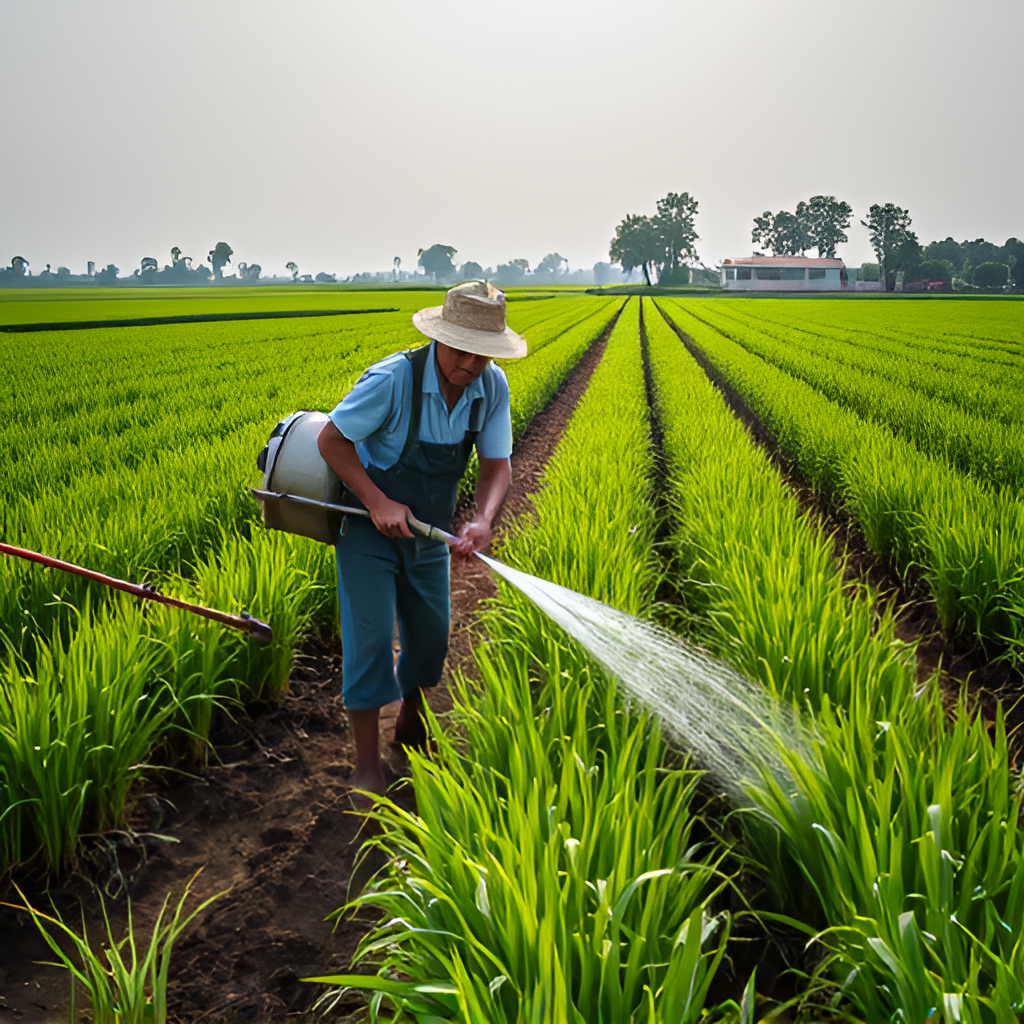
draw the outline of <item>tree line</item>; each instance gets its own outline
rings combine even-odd
[[[437,284],[451,283],[456,280],[492,279],[498,284],[505,287],[523,283],[528,274],[535,283],[551,283],[568,274],[568,259],[557,252],[545,255],[531,272],[530,262],[524,258],[517,258],[493,268],[485,268],[475,261],[467,261],[457,267],[453,259],[459,252],[454,246],[439,243],[418,251],[418,266]],[[400,259],[395,257],[395,266],[400,268]]]
[[[533,283],[550,283],[568,278],[568,259],[557,252],[545,255],[533,269],[527,259],[514,259],[495,268],[485,268],[475,261],[466,261],[457,267],[454,261],[457,251],[455,247],[439,243],[418,251],[418,266],[423,273],[402,272],[400,256],[394,258],[391,273],[358,274],[349,279],[353,282],[428,282],[445,284],[460,280],[488,278],[506,286],[521,284],[529,277]],[[224,271],[235,253],[227,242],[219,242],[209,253],[205,261],[197,264],[177,246],[170,250],[170,262],[161,267],[157,258],[145,257],[130,278],[120,278],[120,268],[112,264],[93,273],[90,265],[90,278],[100,285],[131,284],[147,285],[154,284],[184,285],[225,282]],[[9,267],[0,268],[0,283],[14,284],[31,276],[28,259],[15,255]],[[336,283],[337,276],[323,272],[315,276],[301,275],[297,264],[290,260],[285,266],[296,283]],[[231,281],[255,283],[261,279],[262,268],[259,264],[239,262]],[[34,279],[41,282],[53,277],[53,284],[81,282],[83,278],[73,276],[67,268],[61,267],[54,275],[48,267]],[[605,267],[605,276],[610,278],[618,274],[608,264],[598,264],[594,271]]]
[[[224,282],[224,269],[231,261],[234,251],[228,243],[221,241],[209,252],[206,260],[193,266],[193,259],[176,246],[170,250],[170,262],[161,268],[158,260],[152,257],[143,257],[139,266],[129,278],[120,278],[120,268],[111,263],[93,273],[90,262],[90,276],[98,285],[131,284],[149,285],[154,284],[188,285]],[[14,256],[9,267],[0,268],[0,283],[14,283],[31,275],[29,261],[21,256]],[[246,283],[256,283],[261,279],[262,267],[258,264],[239,261],[233,280]],[[336,276],[324,273],[300,276],[297,264],[290,262],[285,265],[295,282],[335,283]],[[36,280],[52,278],[54,284],[73,283],[70,269],[61,267],[53,274],[49,264]]]
[[[912,229],[909,211],[891,203],[872,205],[861,224],[867,228],[877,262],[873,279],[882,279],[892,291],[899,276],[906,282],[942,282],[946,287],[981,288],[1024,287],[1024,243],[1012,236],[1001,247],[982,238],[957,244],[951,237],[922,246]],[[673,285],[689,283],[690,266],[698,263],[695,245],[699,238],[694,224],[699,202],[687,192],[669,194],[657,202],[654,216],[628,214],[618,225],[609,246],[610,259],[628,271],[640,268],[647,284]],[[837,246],[847,242],[853,214],[852,205],[831,195],[817,195],[798,203],[794,211],[766,211],[753,219],[751,241],[773,256],[805,256],[810,249],[820,258],[835,258]]]

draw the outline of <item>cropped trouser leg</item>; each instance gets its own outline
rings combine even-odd
[[[343,700],[349,710],[377,708],[398,699],[401,694],[436,685],[440,680],[447,651],[450,616],[449,559],[446,545],[405,539],[397,541],[384,537],[369,522],[349,520],[347,533],[335,544],[343,650]],[[396,671],[393,654],[393,642],[396,619],[399,627],[400,654]]]

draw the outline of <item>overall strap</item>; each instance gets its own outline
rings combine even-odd
[[[403,353],[410,364],[412,369],[412,403],[408,430],[402,451],[398,461],[402,460],[418,437],[421,418],[422,402],[422,388],[426,364],[431,350],[431,345],[429,344]]]
[[[471,407],[468,424],[468,428],[464,436],[464,444],[471,449],[474,442],[482,427],[481,421],[483,417],[485,399],[482,397],[478,397],[473,400]]]

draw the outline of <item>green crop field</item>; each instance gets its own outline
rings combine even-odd
[[[604,296],[523,292],[508,321],[530,341],[529,358],[507,364],[515,435],[521,434],[599,337],[608,345],[548,465],[531,510],[502,536],[498,559],[675,631],[743,675],[797,724],[734,755],[774,746],[771,766],[752,761],[737,796],[695,749],[680,749],[660,723],[670,709],[646,706],[511,586],[481,614],[476,677],[450,680],[455,711],[434,729],[434,755],[409,757],[417,808],[383,799],[372,813],[385,866],[350,907],[375,922],[338,986],[363,988],[405,1020],[678,1024],[767,1019],[774,998],[803,1000],[785,1019],[1001,1024],[1024,1016],[1024,840],[1017,754],[1004,717],[1024,681],[1024,305],[1015,302]],[[0,458],[6,540],[234,613],[244,608],[273,626],[275,643],[261,650],[216,624],[139,603],[8,557],[0,561],[0,873],[24,866],[60,871],[74,864],[83,835],[121,827],[147,765],[200,763],[217,709],[280,700],[304,634],[336,618],[332,556],[323,545],[263,530],[247,488],[260,481],[253,460],[276,421],[297,408],[331,409],[369,363],[416,342],[408,317],[440,292],[239,289],[158,295],[0,294],[0,323],[38,323],[222,312],[398,307],[393,313],[1,334]],[[903,601],[910,595],[930,612],[945,646],[1003,689],[980,700],[975,679],[926,668]],[[773,947],[791,970],[785,981],[755,970],[751,950]],[[839,544],[826,510],[845,524],[852,548]],[[897,590],[879,591],[869,563]]]

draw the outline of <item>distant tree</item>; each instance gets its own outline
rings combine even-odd
[[[233,251],[227,242],[218,242],[214,249],[209,252],[208,259],[212,266],[214,278],[218,281],[222,279],[222,272],[224,265],[230,261]]]
[[[207,282],[211,280],[213,275],[209,268],[206,267],[205,264],[200,264],[192,269],[192,276],[199,281]]]
[[[118,279],[119,268],[112,264],[108,264],[105,268],[99,271],[95,275],[95,279],[98,284],[106,286],[115,284]]]
[[[479,263],[472,261],[468,261],[462,265],[461,273],[464,280],[481,280],[484,276],[483,268]]]
[[[807,224],[795,214],[783,210],[776,214],[766,211],[759,217],[754,217],[754,228],[752,232],[752,241],[770,250],[774,256],[802,256],[809,247],[813,244],[807,229]]]
[[[452,258],[457,254],[457,249],[449,245],[437,243],[426,249],[418,249],[418,264],[428,276],[432,276],[438,284],[452,279],[455,275],[455,268]]]
[[[495,271],[495,281],[503,287],[512,286],[521,282],[529,270],[529,262],[524,259],[515,259],[506,264],[500,264]]]
[[[859,281],[872,282],[876,282],[880,279],[879,270],[879,265],[875,263],[866,262],[861,265],[858,276]]]
[[[1000,254],[999,247],[983,238],[979,238],[972,241],[965,241],[961,243],[961,247],[965,254],[966,265],[972,268],[976,268],[985,263],[992,262],[1000,262],[999,258]]]
[[[292,274],[293,281],[298,281],[298,273],[299,269],[296,263],[290,260],[286,265],[286,269]]]
[[[393,278],[396,283],[400,280],[401,270],[401,258],[397,256],[393,258]]]
[[[71,274],[70,269],[65,266],[59,266],[56,275],[59,279],[66,279],[70,278]]]
[[[248,281],[258,281],[263,268],[258,264],[249,264],[241,261],[238,265],[238,275],[240,279]]]
[[[698,258],[695,243],[699,238],[694,225],[694,219],[698,210],[698,201],[687,192],[669,193],[657,203],[654,225],[661,242],[663,251],[659,266],[659,281],[666,273],[670,276],[688,260],[694,261]]]
[[[325,272],[321,272],[316,275],[315,280],[316,283],[336,283],[336,276]]]
[[[813,195],[808,202],[799,202],[796,209],[796,217],[801,222],[810,246],[816,248],[820,258],[836,258],[836,246],[849,240],[844,230],[850,226],[853,211],[851,206],[833,196]]]
[[[651,272],[658,264],[664,252],[659,233],[652,218],[642,215],[627,215],[623,221],[617,226],[615,236],[609,245],[609,255],[612,262],[620,264],[627,273],[636,267],[642,270],[646,284],[651,286]]]
[[[906,264],[915,251],[919,262],[921,250],[915,233],[910,230],[911,221],[910,212],[891,203],[873,205],[869,208],[868,219],[860,223],[869,229],[871,244],[880,265],[880,276],[886,283],[886,289],[890,290],[896,271],[908,269]]]
[[[134,276],[151,280],[154,278],[159,270],[159,263],[155,258],[147,257],[141,260],[140,270],[134,272]]]
[[[917,282],[934,282],[941,281],[946,288],[950,287],[954,273],[952,261],[935,259],[931,260],[925,259],[920,262],[911,270],[907,272],[905,280]]]
[[[951,263],[957,276],[961,275],[967,259],[967,252],[951,237],[947,237],[944,241],[935,241],[924,247],[923,256],[925,261],[947,261]]]
[[[181,249],[175,245],[170,251],[171,260],[171,264],[164,268],[163,275],[173,280],[179,281],[187,279],[193,275],[191,264],[191,257],[184,256]]]
[[[1009,268],[1006,264],[997,262],[984,262],[975,267],[973,271],[973,282],[976,286],[984,288],[1003,288],[1009,283]]]
[[[1017,288],[1024,288],[1024,242],[1012,236],[1004,244],[1000,251],[1001,261],[1006,263],[1010,268],[1011,278]]]
[[[20,256],[14,256],[11,261],[11,272],[16,276],[22,277],[26,275],[30,265],[28,260]]]
[[[556,277],[562,270],[562,264],[568,264],[568,259],[557,253],[549,253],[540,261],[535,270],[535,274],[543,276]]]

